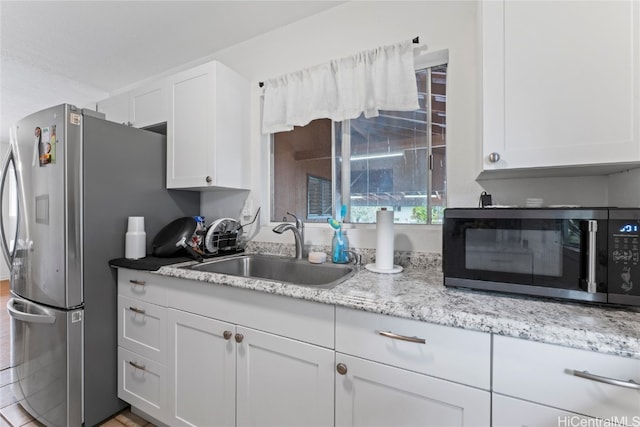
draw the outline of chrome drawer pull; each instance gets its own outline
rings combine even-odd
[[[143,315],[147,312],[143,309],[141,309],[134,307],[129,307],[129,310],[139,314],[143,314]]]
[[[587,371],[566,370],[571,374],[578,377],[603,383],[636,390],[640,390],[640,385],[632,380],[625,381],[592,374]]]
[[[141,370],[146,371],[146,367],[143,365],[139,365],[136,363],[132,361],[129,361],[128,363],[135,368]]]
[[[131,283],[135,285],[139,285],[144,286],[146,285],[146,283],[145,281],[135,280],[131,279],[130,282]]]
[[[378,331],[378,334],[389,338],[401,340],[415,343],[424,344],[426,343],[426,340],[421,338],[416,337],[412,337],[401,335],[396,334],[389,331]]]

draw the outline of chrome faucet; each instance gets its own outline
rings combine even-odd
[[[288,223],[283,223],[276,226],[273,230],[276,233],[281,234],[290,229],[293,232],[295,240],[296,254],[295,258],[299,260],[303,259],[304,239],[304,225],[303,221],[294,214],[289,212],[286,213],[292,216],[295,220],[295,225]],[[282,219],[286,221],[286,217]]]

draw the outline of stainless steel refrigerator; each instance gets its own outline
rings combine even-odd
[[[148,254],[153,236],[170,221],[179,217],[199,214],[199,193],[165,190],[166,136],[106,121],[96,113],[64,104],[35,113],[22,120],[12,129],[9,150],[3,163],[0,200],[4,200],[0,245],[10,267],[11,298],[7,306],[11,321],[11,361],[13,368],[12,389],[18,402],[36,419],[47,426],[93,426],[127,406],[117,396],[117,302],[116,273],[108,264],[108,260],[124,256],[124,240],[128,216],[144,216]]]

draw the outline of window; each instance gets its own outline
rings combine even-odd
[[[331,180],[309,175],[307,177],[307,219],[317,220],[319,219],[325,221],[332,216],[332,208],[333,204]]]
[[[362,116],[356,119],[333,123],[327,119],[316,120],[303,127],[296,127],[293,131],[274,134],[272,149],[272,221],[281,221],[287,211],[299,213],[308,222],[323,222],[340,210],[342,204],[349,206],[347,223],[375,223],[377,209],[383,207],[395,211],[394,222],[401,224],[440,224],[446,201],[446,86],[447,68],[446,64],[416,70],[420,109],[412,112],[381,111],[378,117],[367,119]]]

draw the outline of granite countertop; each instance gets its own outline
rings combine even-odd
[[[444,287],[441,270],[432,266],[407,268],[400,274],[382,274],[374,273],[363,268],[354,276],[330,290],[318,289],[263,280],[251,279],[179,268],[182,264],[161,267],[155,274],[237,287],[404,318],[525,339],[627,357],[640,358],[640,311],[563,302]]]

